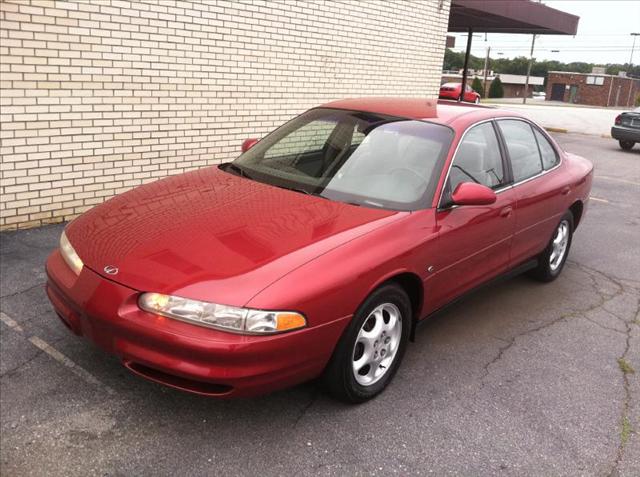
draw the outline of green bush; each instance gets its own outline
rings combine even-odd
[[[504,89],[501,81],[499,77],[496,77],[491,84],[490,88],[489,89],[489,98],[502,98],[504,95]]]
[[[639,93],[635,100],[635,106],[640,106],[640,95]]]
[[[472,82],[471,87],[474,91],[481,94],[482,95],[484,95],[483,86],[482,81],[476,76],[475,76]]]

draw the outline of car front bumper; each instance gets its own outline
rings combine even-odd
[[[618,140],[627,141],[640,142],[640,129],[634,128],[630,128],[622,126],[613,126],[611,129],[611,135],[614,139]]]
[[[200,394],[221,397],[251,396],[269,392],[296,384],[316,377],[323,371],[350,316],[340,318],[324,324],[284,334],[265,336],[240,335],[197,326],[142,311],[137,304],[139,292],[104,278],[85,266],[78,277],[69,268],[57,249],[49,257],[46,264],[48,296],[61,320],[74,333],[87,338],[106,351],[119,357],[128,369],[148,379],[176,388]]]

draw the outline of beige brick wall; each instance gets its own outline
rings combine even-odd
[[[111,196],[155,179],[236,157],[242,139],[261,135],[307,108],[332,99],[371,95],[435,96],[439,85],[449,11],[449,0],[297,1],[293,0],[201,1],[24,1],[0,0],[0,195],[0,229],[26,227],[69,219]]]

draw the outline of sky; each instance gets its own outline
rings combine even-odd
[[[534,56],[537,60],[556,60],[567,63],[577,61],[602,64],[611,63],[629,63],[634,37],[630,35],[631,31],[640,33],[640,0],[543,0],[542,3],[550,7],[580,16],[577,36],[553,35],[537,35]],[[483,57],[486,55],[486,47],[491,46],[491,58],[529,56],[531,45],[532,35],[514,34],[486,34],[476,33],[473,38],[472,55]],[[466,34],[453,34],[457,37],[455,51],[464,51],[466,44]],[[640,36],[637,36],[633,58],[633,64],[640,64]]]

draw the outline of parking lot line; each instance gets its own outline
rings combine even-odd
[[[55,360],[62,364],[75,374],[91,384],[105,389],[110,394],[115,394],[115,390],[104,384],[96,378],[90,373],[44,341],[36,336],[32,336],[28,338],[31,343],[49,355]]]
[[[32,344],[47,354],[56,361],[64,366],[85,381],[93,385],[103,388],[108,394],[116,394],[115,390],[103,383],[89,372],[83,368],[59,351],[37,336],[34,335],[27,338]],[[24,335],[24,329],[12,318],[3,312],[0,312],[0,320],[13,330]]]
[[[23,332],[22,328],[18,323],[3,312],[0,312],[0,320],[5,323],[8,327],[18,332]]]
[[[611,202],[605,199],[595,197],[591,197],[588,199],[595,201],[605,203],[609,203]]]
[[[603,179],[627,184],[640,186],[640,182],[628,180],[626,179],[622,179],[614,177],[600,175],[596,175],[595,178],[598,179]]]

